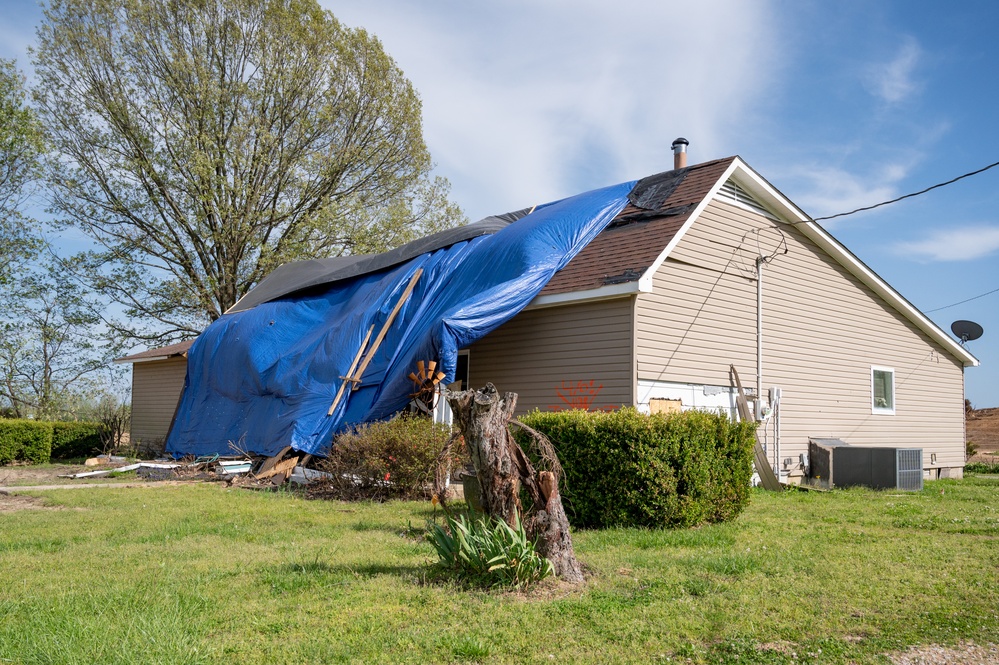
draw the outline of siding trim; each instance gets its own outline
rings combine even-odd
[[[630,351],[631,357],[631,406],[638,407],[638,301],[638,296],[632,298],[630,319],[631,345]]]

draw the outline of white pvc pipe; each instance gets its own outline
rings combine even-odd
[[[762,368],[763,356],[763,290],[762,281],[764,260],[762,256],[756,259],[757,271],[757,340],[756,379],[756,415],[758,421],[760,414],[760,406],[762,403],[762,394],[763,372]]]

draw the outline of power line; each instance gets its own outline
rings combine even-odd
[[[949,305],[948,305],[929,310],[925,310],[924,313],[929,313],[938,311],[959,305],[999,292],[999,288],[987,292]]]
[[[979,174],[995,167],[999,166],[999,162],[996,162],[976,170],[959,176],[945,182],[936,184],[919,191],[907,194],[897,198],[845,212],[832,215],[794,222],[789,223],[795,225],[812,221],[820,221],[834,219],[877,208],[911,198],[954,183],[966,178]]]

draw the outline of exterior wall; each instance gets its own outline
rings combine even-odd
[[[470,387],[476,389],[491,381],[501,392],[509,391],[518,393],[517,413],[523,413],[538,408],[544,410],[570,408],[570,402],[583,398],[595,390],[590,409],[612,408],[634,404],[633,335],[633,318],[634,298],[629,296],[610,300],[543,308],[523,312],[470,347],[469,368]],[[580,384],[586,387],[580,394]]]
[[[180,356],[164,360],[133,363],[131,424],[130,431],[131,442],[144,450],[161,453],[184,383],[187,364],[187,357]]]
[[[653,293],[639,295],[636,310],[638,379],[730,386],[729,365],[734,363],[746,388],[756,387],[756,256],[778,249],[783,231],[788,253],[776,255],[763,271],[763,392],[774,386],[783,388],[780,406],[780,459],[793,458],[789,471],[798,472],[798,455],[807,451],[808,436],[840,438],[851,444],[923,448],[924,466],[931,470],[964,467],[963,366],[949,354],[793,227],[777,223],[740,206],[716,200],[709,205],[655,275]],[[895,415],[871,414],[871,366],[895,369]],[[767,424],[772,442],[773,422]]]

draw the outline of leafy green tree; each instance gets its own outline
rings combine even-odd
[[[33,229],[33,223],[22,215],[22,208],[39,174],[40,159],[44,146],[42,129],[32,110],[25,102],[24,79],[17,70],[14,62],[0,59],[0,285],[7,283],[22,264],[34,255],[40,244],[39,240]]]
[[[432,163],[422,137],[421,103],[416,91],[378,41],[362,29],[348,29],[312,0],[54,0],[46,10],[35,53],[36,102],[59,158],[51,184],[56,210],[97,243],[87,258],[88,276],[138,324],[123,325],[121,333],[149,340],[195,334],[230,307],[275,266],[291,260],[378,251],[465,220],[448,198],[448,182],[431,176]]]

